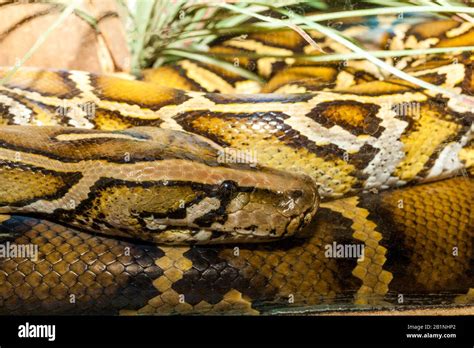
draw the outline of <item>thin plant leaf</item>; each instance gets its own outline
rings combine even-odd
[[[239,8],[235,6],[223,3],[225,4],[218,4],[218,6],[225,8],[248,15],[267,22],[274,23],[288,27],[295,31],[300,35],[314,48],[320,52],[325,53],[323,49],[303,30],[292,22],[285,21],[278,19],[273,18],[250,12],[249,10]],[[289,16],[290,18],[290,14],[286,14]]]
[[[398,77],[413,84],[417,85],[428,90],[445,95],[457,100],[462,103],[468,103],[474,107],[474,99],[467,96],[464,96],[438,86],[434,85],[410,75],[384,62],[340,35],[334,31],[317,23],[313,23],[306,19],[295,15],[301,21],[313,29],[318,31],[324,34],[355,52],[359,54],[364,58],[381,68]],[[285,11],[281,12],[285,14]]]
[[[199,54],[177,50],[170,49],[162,51],[165,54],[169,54],[179,56],[185,58],[194,60],[209,64],[212,64],[223,68],[240,75],[240,76],[262,83],[265,81],[257,75],[252,73],[245,69],[237,67],[230,63],[213,58],[207,55]]]

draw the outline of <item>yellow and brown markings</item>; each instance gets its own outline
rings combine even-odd
[[[237,86],[239,82],[247,81],[247,79],[237,74],[220,67],[214,65],[198,62],[183,61],[179,64],[184,68],[188,70],[187,76],[193,76],[193,80],[195,81],[205,88],[205,90],[209,92],[226,93],[238,93]],[[195,73],[189,73],[193,68]]]
[[[147,69],[142,71],[142,81],[149,82],[158,85],[162,87],[167,87],[190,91],[205,91],[205,89],[187,76],[187,72],[178,64],[171,66],[163,66],[159,68],[153,69]]]
[[[222,93],[231,93],[235,92],[233,84],[235,81],[235,74],[230,73],[226,74],[224,69],[220,69],[216,68],[211,65],[185,60],[177,64],[186,71],[186,76],[200,86],[202,86],[202,90],[211,92]]]
[[[402,24],[399,28],[395,30],[395,34],[390,35],[388,40],[391,49],[430,48],[428,47],[444,47],[467,46],[474,44],[474,27],[471,23],[446,19],[445,20],[427,21],[411,26],[406,26],[406,28],[401,28]]]
[[[380,107],[379,105],[368,103],[364,103],[348,100],[350,101],[340,101],[319,103],[316,107],[312,109],[308,116],[324,127],[329,128],[337,125],[357,136],[365,134],[369,134],[374,137],[379,137],[384,130],[384,128],[380,124],[382,120],[376,117]]]
[[[5,207],[23,206],[38,200],[43,199],[51,200],[61,197],[74,185],[82,178],[81,172],[69,172],[53,171],[33,166],[20,163],[1,161],[0,166],[0,210]]]
[[[404,146],[405,155],[393,173],[405,181],[410,181],[419,176],[423,177],[425,173],[433,164],[438,157],[441,151],[449,142],[458,141],[465,133],[470,131],[471,124],[462,124],[468,122],[461,117],[458,117],[447,109],[443,103],[426,102],[419,105],[419,113],[413,117],[400,117],[409,121],[409,126],[400,139]],[[438,135],[433,139],[433,134]]]
[[[228,46],[220,45],[214,45],[210,47],[209,52],[210,54],[215,56],[215,58],[223,60],[233,64],[238,64],[239,67],[246,69],[253,72],[256,70],[257,66],[258,58],[252,58],[251,56],[254,52],[250,50]]]
[[[154,280],[152,284],[156,288],[158,295],[148,299],[147,303],[136,311],[126,307],[120,311],[120,315],[153,314],[163,312],[175,313],[188,312],[192,311],[192,305],[183,300],[180,302],[180,294],[171,289],[173,284],[182,278],[183,272],[187,270],[192,266],[192,262],[182,255],[190,249],[186,247],[176,247],[172,248],[164,248],[164,256],[155,260],[155,265],[159,267],[163,270],[162,274]]]
[[[408,82],[403,81],[403,82],[398,81],[394,82],[384,81],[371,81],[363,84],[337,89],[337,93],[352,94],[362,96],[370,96],[397,95],[402,95],[405,93],[412,93],[422,89],[418,87],[414,89],[412,84],[411,86]]]
[[[357,187],[358,179],[352,175],[358,167],[362,168],[366,162],[361,156],[353,155],[348,155],[348,164],[344,159],[344,153],[335,146],[318,146],[304,136],[292,129],[283,122],[286,116],[281,113],[277,118],[275,112],[270,115],[257,113],[249,114],[225,114],[201,112],[194,112],[180,115],[177,120],[184,129],[207,137],[223,145],[256,154],[258,163],[273,168],[296,172],[302,172],[314,178],[320,185],[321,189],[337,196],[350,191],[352,187]],[[373,155],[369,148],[365,148],[365,155]]]
[[[278,72],[263,86],[262,93],[282,92],[294,86],[295,92],[298,91],[297,87],[304,87],[304,92],[315,91],[324,89],[328,89],[336,87],[341,88],[348,87],[355,84],[360,84],[371,81],[375,79],[372,75],[366,72],[357,70],[350,67],[343,67],[337,64],[323,64],[317,65],[313,63],[306,66],[292,66]]]
[[[49,310],[53,313],[142,314],[229,313],[251,314],[302,307],[318,310],[318,306],[343,306],[348,309],[405,307],[450,304],[462,305],[473,302],[468,290],[473,288],[471,273],[474,215],[472,207],[474,183],[470,178],[455,178],[444,181],[376,194],[366,194],[324,204],[304,236],[271,244],[255,246],[183,247],[158,247],[91,235],[42,220],[13,216],[0,224],[2,242],[39,245],[38,259],[8,258],[0,260],[0,309],[9,314],[40,313]],[[327,248],[334,245],[364,245],[364,258],[359,260],[353,255],[326,254]],[[69,303],[70,294],[75,295],[76,304]]]
[[[159,127],[163,121],[161,119],[149,120],[144,120],[140,118],[130,117],[123,115],[120,111],[116,110],[110,110],[102,108],[95,108],[94,116],[91,120],[95,127],[94,128],[102,130],[109,131],[124,130],[133,127],[142,126]]]
[[[14,89],[20,89],[38,93],[45,96],[52,96],[66,99],[70,99],[79,95],[80,95],[81,91],[77,89],[75,83],[69,79],[69,75],[67,72],[59,71],[54,71],[31,69],[25,68],[16,71],[3,86]],[[4,68],[0,70],[0,78],[5,78],[9,71],[10,70]]]
[[[4,214],[0,214],[0,223],[2,223],[10,219],[11,218],[10,215]]]
[[[0,98],[0,125],[28,124],[43,125],[50,125],[65,124],[63,119],[57,111],[56,107],[43,104],[43,103],[35,101],[7,90],[2,90]]]
[[[235,287],[252,298],[260,299],[253,305],[260,310],[267,306],[278,305],[284,307],[344,303],[352,300],[354,294],[360,286],[360,280],[353,277],[350,273],[357,263],[355,258],[348,258],[328,257],[326,249],[334,243],[342,245],[360,243],[350,238],[351,221],[337,213],[326,208],[322,208],[315,222],[309,227],[307,239],[295,239],[271,245],[266,248],[242,248],[237,252],[229,248],[218,251],[220,258],[225,260],[240,272],[240,276],[234,280]],[[338,225],[330,224],[329,221],[337,221]]]
[[[91,226],[94,230],[113,229],[131,233],[135,231],[139,232],[145,229],[158,233],[169,226],[164,225],[161,229],[159,225],[154,222],[154,218],[186,218],[186,209],[190,204],[203,200],[206,194],[204,190],[193,189],[192,184],[176,183],[150,182],[142,183],[118,182],[103,179],[90,188],[89,198],[81,202],[74,212],[54,212],[60,215],[59,220],[77,219],[80,224]],[[140,239],[153,239],[149,236],[140,235]],[[128,210],[133,206],[133,212]],[[150,218],[148,224],[146,218]]]
[[[165,272],[152,283],[161,294],[150,299],[145,306],[135,311],[125,310],[120,311],[122,315],[153,314],[188,314],[192,313],[211,314],[225,313],[230,314],[257,314],[258,312],[251,308],[251,299],[244,296],[231,285],[225,285],[226,281],[238,276],[238,271],[223,261],[217,266],[215,254],[210,248],[210,253],[196,248],[178,248],[161,248],[165,253],[164,257],[158,259],[154,262]],[[193,288],[188,288],[189,284]]]
[[[95,160],[104,160],[109,162],[128,163],[143,161],[158,161],[166,159],[183,159],[195,161],[201,163],[211,163],[217,166],[217,148],[203,139],[183,132],[175,132],[158,128],[145,127],[129,129],[121,131],[108,131],[55,127],[10,126],[2,129],[0,136],[1,152],[23,152],[25,157],[37,158],[33,155],[38,155],[37,163],[41,163],[41,157],[68,162],[75,162]],[[99,152],[98,144],[104,145]]]
[[[415,36],[419,40],[423,40],[432,37],[442,37],[446,35],[446,33],[455,28],[459,27],[461,24],[460,22],[452,20],[441,20],[434,22],[426,22],[415,25],[409,29],[406,33],[406,37],[409,37],[411,35]]]
[[[307,80],[311,79],[312,84],[319,84],[323,88],[327,87],[330,84],[334,84],[338,73],[337,68],[329,66],[313,66],[309,67],[290,67],[278,73],[267,82],[262,89],[262,93],[270,93],[285,85],[296,81]]]
[[[252,33],[247,36],[247,40],[254,40],[262,43],[269,46],[273,47],[277,47],[289,49],[294,52],[298,52],[302,50],[304,46],[308,44],[302,36],[292,30],[282,30],[280,31],[269,32],[261,33]]]
[[[172,66],[165,66],[155,69],[150,69],[143,71],[143,81],[148,82],[164,87],[191,91],[224,93],[256,93],[260,91],[260,86],[257,82],[249,80],[237,74],[211,64],[207,64],[188,60],[183,60]]]
[[[91,84],[94,88],[93,92],[98,97],[106,101],[121,102],[135,105],[155,111],[160,109],[165,106],[172,105],[178,105],[189,99],[184,92],[176,89],[166,88],[156,85],[139,81],[127,80],[114,77],[94,75],[90,75]]]
[[[363,258],[359,259],[357,265],[352,271],[352,275],[362,281],[362,284],[355,295],[354,299],[354,303],[358,305],[365,305],[369,304],[374,305],[380,304],[384,297],[388,291],[390,282],[392,281],[393,275],[383,269],[384,264],[386,260],[387,249],[379,243],[384,236],[377,229],[377,224],[368,218],[370,211],[359,206],[359,198],[355,196],[346,199],[327,203],[323,206],[341,214],[346,218],[353,222],[351,227],[354,231],[352,237],[356,240],[362,241],[364,244]]]
[[[282,31],[280,37],[273,35],[273,44],[269,44],[265,41],[261,41],[259,34],[251,34],[244,38],[236,37],[221,42],[217,42],[219,45],[236,49],[243,53],[253,53],[264,56],[251,61],[246,64],[245,59],[243,62],[245,67],[250,70],[255,71],[263,78],[270,78],[278,71],[294,63],[295,59],[291,57],[295,53],[302,53],[304,40],[297,34],[291,31]],[[289,37],[285,44],[281,39],[284,37]],[[291,48],[287,47],[289,45],[296,45]]]

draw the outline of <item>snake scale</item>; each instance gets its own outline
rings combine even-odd
[[[209,50],[258,74],[268,82],[264,86],[213,65],[185,60],[158,69],[143,71],[142,81],[77,71],[48,71],[21,67],[0,89],[0,238],[5,249],[11,245],[37,247],[37,258],[5,256],[0,259],[0,314],[262,314],[301,311],[427,308],[449,306],[470,306],[474,303],[473,244],[474,223],[473,136],[473,67],[470,53],[391,59],[391,64],[418,78],[453,92],[445,96],[391,76],[364,60],[335,63],[316,63],[297,59],[298,53],[318,53],[293,31],[218,38]],[[450,20],[397,25],[378,40],[385,49],[474,45],[474,25]],[[309,33],[327,53],[345,52],[342,46],[319,34]],[[345,31],[368,41],[360,26],[350,25]],[[288,54],[283,58],[255,57],[250,54]]]

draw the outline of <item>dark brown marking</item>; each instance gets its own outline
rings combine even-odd
[[[336,101],[332,102],[327,102],[319,103],[316,107],[312,109],[308,116],[309,117],[321,125],[328,129],[336,125],[348,130],[353,134],[357,136],[366,134],[375,137],[379,136],[384,132],[384,127],[380,126],[381,120],[376,117],[379,110],[380,106],[368,103],[362,103],[355,101]]]

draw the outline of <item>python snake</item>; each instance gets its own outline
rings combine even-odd
[[[460,306],[472,306],[474,295],[473,272],[474,190],[473,106],[468,102],[473,90],[471,54],[401,59],[392,63],[412,75],[452,91],[464,99],[441,95],[385,74],[366,61],[351,61],[344,65],[311,63],[293,58],[249,58],[248,52],[295,54],[311,51],[311,47],[292,31],[278,33],[251,34],[246,38],[223,38],[216,41],[210,52],[229,54],[244,67],[256,71],[269,82],[262,86],[214,66],[184,60],[174,65],[144,72],[143,82],[76,71],[50,71],[22,68],[0,88],[0,235],[3,245],[38,246],[37,259],[8,256],[0,259],[0,312],[4,314],[81,313],[91,314],[266,313],[303,310],[315,311]],[[447,20],[395,27],[394,33],[381,39],[389,49],[470,45],[474,42],[474,25]],[[316,33],[310,33],[327,52],[344,51],[336,43]],[[260,244],[232,244],[236,242],[273,242]],[[190,244],[225,244],[202,247]]]

